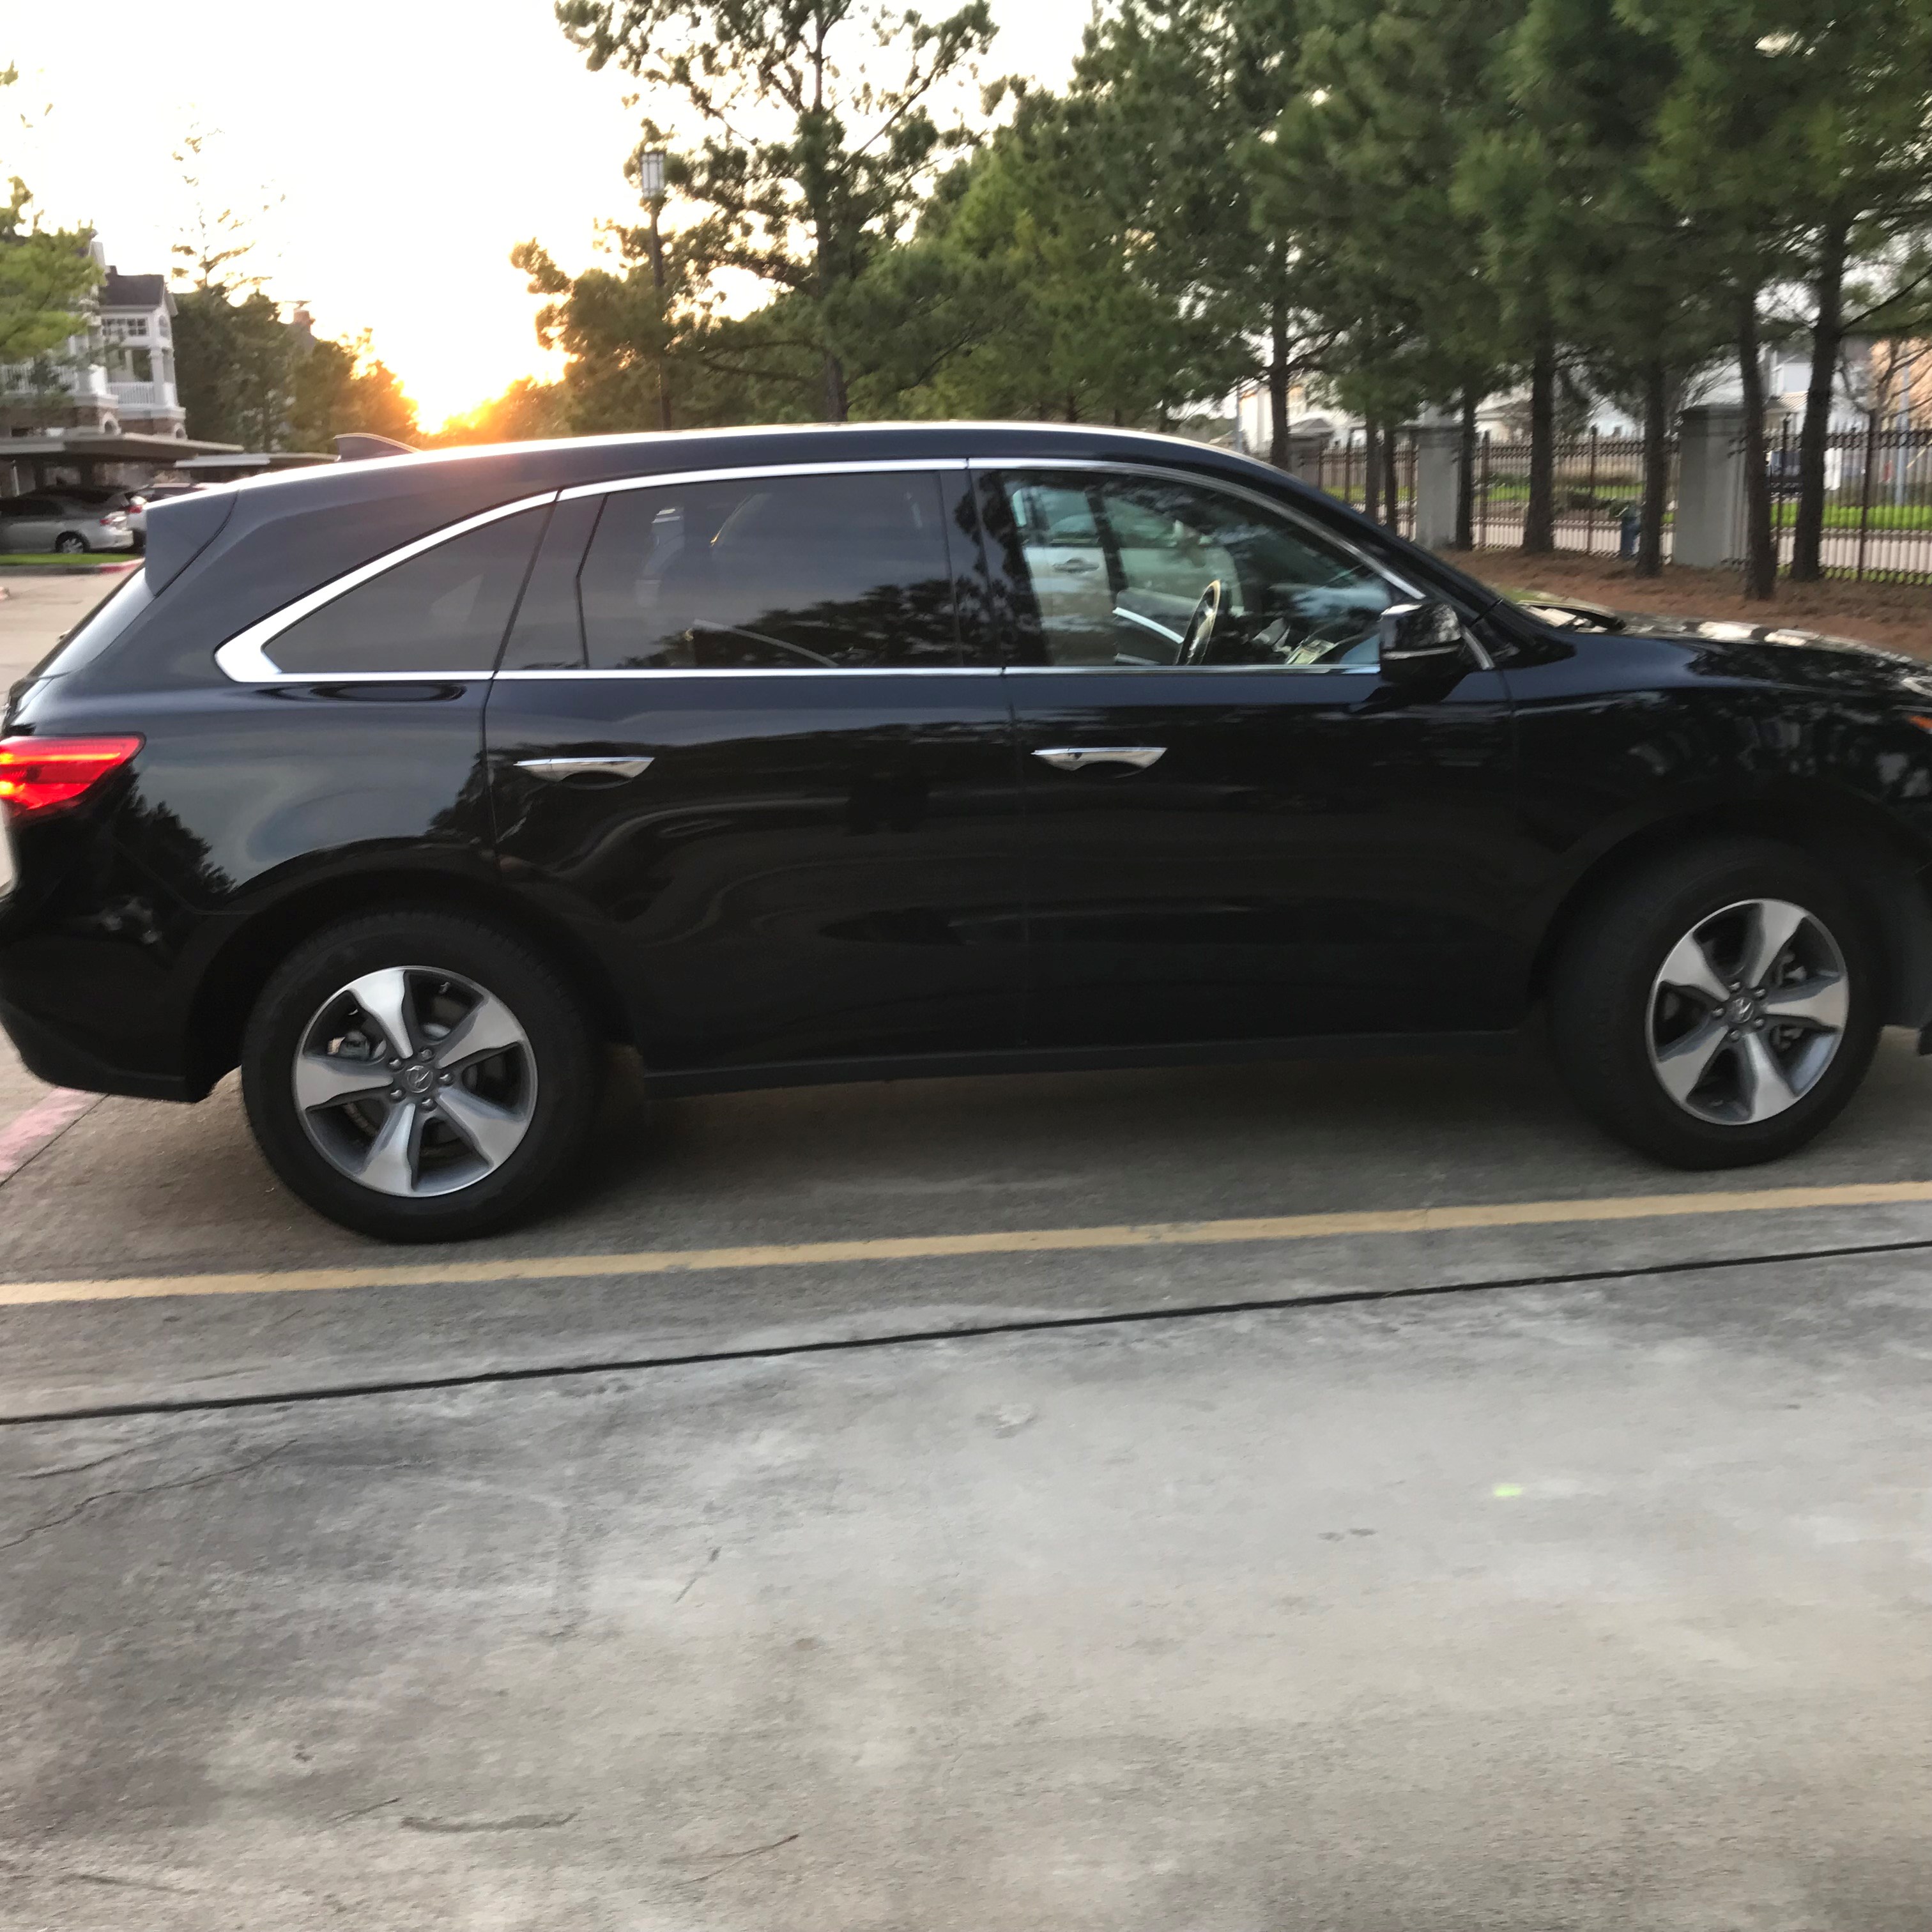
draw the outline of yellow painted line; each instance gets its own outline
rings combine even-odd
[[[0,1283],[0,1306],[143,1298],[583,1280],[831,1264],[1276,1242],[1384,1234],[1418,1234],[1741,1214],[1932,1204],[1932,1181],[1910,1181],[1314,1214],[1278,1216],[600,1254],[552,1256],[486,1261]]]

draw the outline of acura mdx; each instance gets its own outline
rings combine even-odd
[[[0,1017],[33,1071],[68,1087],[194,1102],[234,1068],[262,1150],[293,1191],[350,1227],[397,1240],[474,1234],[546,1204],[580,1166],[612,1045],[668,1094],[809,1081],[1504,1042],[1538,1010],[1570,1090],[1601,1125],[1663,1162],[1714,1168],[1770,1159],[1803,1144],[1846,1104],[1885,1025],[1932,1018],[1932,680],[1910,659],[1800,635],[1518,606],[1312,488],[1240,455],[1181,441],[1080,427],[921,425],[620,436],[344,463],[155,504],[144,566],[13,692],[0,748],[0,797],[16,877],[0,908]]]

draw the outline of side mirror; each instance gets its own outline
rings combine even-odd
[[[1461,620],[1452,608],[1442,602],[1430,600],[1389,606],[1378,620],[1380,666],[1391,676],[1444,672],[1468,662]]]

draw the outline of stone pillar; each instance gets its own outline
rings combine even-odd
[[[1450,546],[1455,540],[1461,439],[1460,425],[1454,421],[1426,418],[1414,427],[1415,450],[1414,541],[1426,549],[1441,549]]]
[[[1745,486],[1744,410],[1736,405],[1706,405],[1686,409],[1679,418],[1680,461],[1670,561],[1696,567],[1718,567],[1736,563],[1742,557]]]
[[[1287,439],[1288,452],[1286,472],[1314,487],[1322,488],[1322,455],[1332,437],[1327,430],[1299,432],[1291,430]]]

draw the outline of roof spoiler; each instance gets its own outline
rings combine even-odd
[[[381,458],[418,453],[412,446],[380,435],[363,433],[338,434],[334,439],[339,461],[347,462]]]

